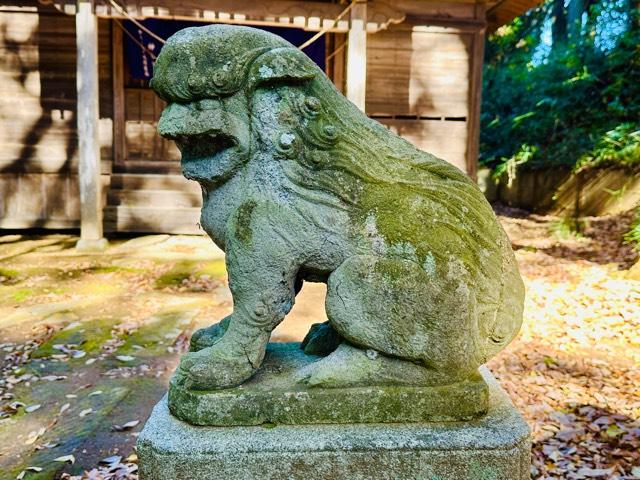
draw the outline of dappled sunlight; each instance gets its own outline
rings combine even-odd
[[[156,235],[131,239],[113,239],[106,253],[90,255],[78,253],[73,247],[78,238],[64,235],[50,235],[43,237],[8,237],[0,240],[0,350],[4,356],[0,363],[0,470],[18,474],[29,465],[42,465],[51,474],[63,466],[54,459],[73,454],[79,463],[88,468],[118,450],[131,451],[138,431],[152,407],[166,391],[168,381],[181,353],[187,349],[189,337],[195,329],[217,321],[231,311],[231,302],[222,253],[205,237]]]
[[[547,233],[556,218],[534,221],[502,217],[512,241],[523,246],[516,253],[526,285],[525,319],[520,335],[504,352],[490,362],[490,367],[532,428],[534,445],[532,474],[534,478],[574,479],[593,478],[634,478],[640,461],[640,370],[640,282],[627,277],[626,272],[618,269],[632,253],[612,255],[611,243],[617,242],[618,250],[625,250],[618,239],[595,233],[592,238],[581,240],[590,242],[593,251],[599,251],[601,256],[593,261],[556,258],[539,247],[570,248],[577,240],[571,237],[559,238]]]
[[[113,478],[135,478],[135,456],[129,457],[137,435],[152,407],[166,391],[168,381],[194,330],[224,318],[233,309],[222,254],[206,237],[158,235],[113,239],[105,254],[80,254],[73,248],[76,238],[68,235],[30,237],[0,236],[0,350],[4,356],[0,366],[0,468],[18,474],[31,464],[58,471],[61,465],[53,459],[73,454],[77,466],[92,470],[103,458],[112,457],[113,471],[122,472]],[[488,365],[528,421],[533,433],[533,477],[546,479],[629,478],[640,463],[640,371],[640,281],[630,279],[626,271],[637,255],[620,241],[620,233],[628,227],[629,215],[585,220],[580,233],[558,229],[558,219],[517,212],[500,217],[513,243],[527,290],[524,325],[517,339]],[[300,341],[313,323],[325,321],[323,284],[305,284],[291,313],[273,333],[272,341]]]

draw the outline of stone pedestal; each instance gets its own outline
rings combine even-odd
[[[211,426],[248,426],[268,424],[286,425],[319,424],[402,423],[423,423],[439,421],[466,421],[481,417],[488,409],[488,386],[479,373],[462,382],[441,386],[381,386],[324,388],[320,387],[306,387],[300,383],[298,373],[323,358],[305,354],[297,342],[287,343],[270,343],[259,371],[251,378],[238,387],[206,391],[189,390],[179,385],[174,374],[168,393],[168,403],[171,413],[178,418],[194,425]]]
[[[468,422],[360,424],[276,425],[230,427],[192,426],[173,417],[168,410],[166,397],[156,406],[138,440],[141,480],[188,479],[262,480],[271,479],[391,479],[450,480],[524,480],[529,478],[530,440],[528,427],[488,370],[482,370],[482,374],[489,387],[489,411],[483,417]]]

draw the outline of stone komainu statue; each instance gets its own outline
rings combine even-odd
[[[309,386],[440,385],[463,381],[514,338],[522,322],[523,286],[509,241],[480,190],[463,172],[446,162],[419,150],[365,115],[337,91],[329,79],[306,55],[278,36],[252,28],[214,25],[182,30],[170,38],[156,61],[152,88],[168,104],[159,121],[159,134],[176,142],[181,152],[183,174],[203,186],[202,227],[224,251],[234,303],[233,313],[216,325],[196,332],[176,374],[181,387],[198,390],[232,387],[248,379],[261,365],[270,334],[290,310],[303,281],[327,282],[326,310],[328,322],[313,327],[302,346],[309,352],[327,356],[299,372],[299,381]]]

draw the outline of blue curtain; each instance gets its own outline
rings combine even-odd
[[[162,48],[162,44],[142,30],[132,22],[126,21],[122,23],[126,29],[137,42],[128,35],[124,34],[124,50],[125,60],[127,64],[130,78],[138,80],[149,80],[153,72],[153,58],[148,51],[157,56]],[[148,29],[160,37],[166,39],[181,29],[193,26],[203,26],[203,22],[195,22],[152,19],[148,19],[140,22]],[[280,27],[254,27],[265,30],[280,36],[296,46],[301,45],[315,34],[301,29]],[[325,35],[303,50],[321,69],[325,70]],[[147,50],[143,49],[142,44]]]

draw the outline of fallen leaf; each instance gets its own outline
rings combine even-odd
[[[578,475],[582,475],[591,478],[603,477],[611,475],[614,471],[614,467],[606,469],[598,468],[600,469],[583,468],[579,469],[577,473]]]
[[[41,408],[41,404],[36,404],[26,407],[25,408],[25,412],[30,413],[31,413]]]
[[[55,462],[65,463],[69,462],[73,465],[75,463],[75,459],[74,455],[71,454],[58,457],[52,460]]]
[[[135,421],[130,421],[122,425],[122,428],[125,429],[129,429],[133,428],[139,424],[141,422],[138,420],[133,420]]]
[[[119,355],[115,358],[123,362],[129,362],[135,360],[135,357],[127,355]]]
[[[100,459],[100,463],[109,464],[120,463],[122,459],[122,456],[121,456],[113,455],[115,456],[108,457],[101,460]]]
[[[89,409],[82,410],[79,414],[80,417],[84,417],[94,412],[92,408],[87,408]]]

